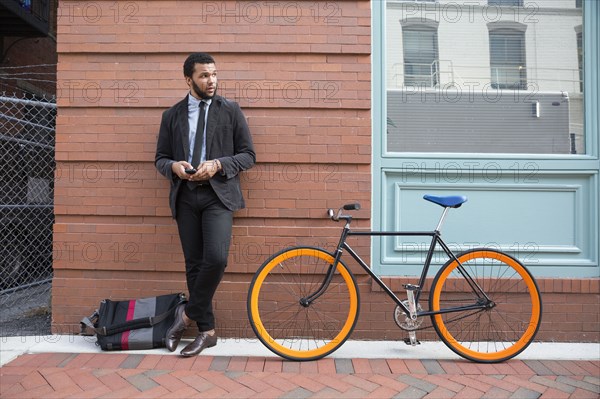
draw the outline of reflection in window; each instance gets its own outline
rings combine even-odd
[[[438,85],[439,81],[438,74],[438,53],[437,30],[432,28],[426,27],[410,26],[403,29],[404,64],[405,84],[407,86],[434,87]]]
[[[390,154],[415,153],[586,154],[586,146],[583,125],[583,95],[581,91],[582,53],[579,49],[585,37],[581,38],[582,12],[574,9],[575,1],[570,0],[572,9],[559,8],[550,12],[537,12],[534,18],[525,18],[520,22],[512,19],[515,10],[503,10],[500,20],[490,22],[490,14],[475,12],[450,19],[444,7],[416,6],[388,0],[386,11],[386,109],[385,150]],[[488,0],[473,0],[484,10]]]
[[[490,32],[490,58],[492,87],[498,89],[518,89],[523,90],[527,88],[526,73],[525,46],[525,37],[524,32],[507,29],[501,29]]]

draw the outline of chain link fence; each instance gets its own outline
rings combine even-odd
[[[53,206],[55,161],[54,157],[56,106],[55,101],[28,95],[9,95],[0,92],[0,336],[48,334],[50,325],[50,298],[52,274],[52,232],[54,220]]]

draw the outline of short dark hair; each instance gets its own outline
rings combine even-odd
[[[210,64],[215,62],[212,56],[206,53],[199,52],[193,53],[188,56],[184,63],[183,68],[183,72],[185,77],[192,77],[194,70],[196,64]]]

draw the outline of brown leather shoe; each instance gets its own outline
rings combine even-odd
[[[185,304],[180,304],[175,311],[175,320],[169,329],[167,330],[165,338],[166,344],[166,348],[171,352],[175,351],[187,327],[187,325],[183,319],[183,315],[185,307]]]
[[[181,351],[181,355],[187,357],[198,355],[200,353],[206,348],[214,347],[217,343],[217,334],[210,335],[203,331],[193,342],[189,344]]]

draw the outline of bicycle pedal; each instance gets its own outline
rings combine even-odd
[[[410,284],[403,284],[403,288],[407,290],[414,291],[418,290],[420,287],[418,285]]]
[[[415,344],[411,343],[411,339],[409,338],[404,338],[403,340],[405,344],[412,346],[419,345],[421,344],[419,340],[415,340]]]

